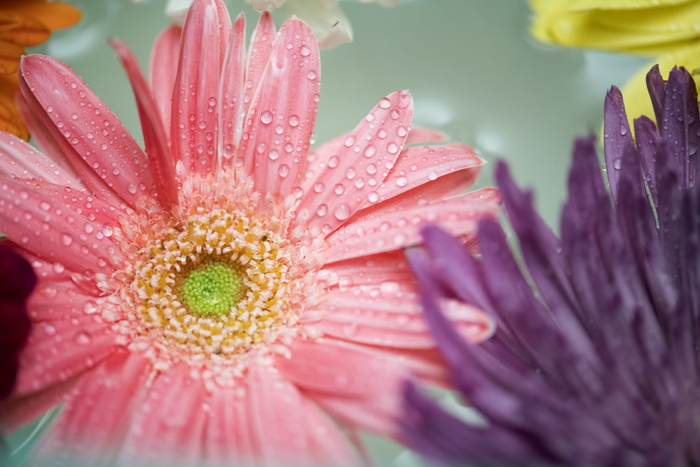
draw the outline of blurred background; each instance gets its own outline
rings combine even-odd
[[[537,204],[549,224],[558,229],[558,212],[564,196],[572,139],[600,129],[605,92],[612,85],[622,86],[648,60],[627,56],[560,48],[538,44],[528,33],[530,14],[526,0],[403,0],[395,9],[349,0],[340,2],[354,29],[354,42],[322,52],[322,90],[315,137],[316,145],[353,128],[382,97],[398,89],[410,89],[415,101],[414,123],[444,131],[452,141],[470,144],[488,161],[478,186],[492,186],[493,160],[507,159],[519,184],[535,189]],[[133,3],[128,0],[68,0],[83,10],[83,19],[77,26],[55,33],[47,43],[30,51],[49,54],[69,64],[121,119],[137,138],[141,140],[138,118],[129,83],[106,39],[113,35],[132,48],[146,70],[151,46],[158,32],[171,22],[164,14],[165,0],[149,0]],[[400,447],[373,438],[372,451],[379,464],[403,467],[420,464]],[[252,31],[258,16],[244,0],[226,0],[232,17],[245,10],[248,17],[248,34]],[[30,427],[8,440],[15,451],[33,436]],[[31,446],[31,441],[12,458],[17,466]],[[273,15],[278,26],[285,19],[279,11]]]

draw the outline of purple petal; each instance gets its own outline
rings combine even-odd
[[[616,199],[618,191],[618,186],[619,172],[622,155],[626,147],[633,144],[632,138],[622,95],[619,89],[613,86],[606,96],[604,107],[604,144],[605,160],[607,168],[607,174],[611,192],[614,200]]]

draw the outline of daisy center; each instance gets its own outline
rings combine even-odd
[[[184,282],[181,289],[181,295],[185,304],[190,310],[206,316],[223,316],[228,314],[232,308],[240,299],[244,286],[242,280],[232,268],[220,263],[214,263],[199,268],[191,272]]]
[[[201,210],[178,222],[165,226],[147,237],[131,272],[132,279],[129,293],[136,315],[143,325],[145,333],[171,347],[176,347],[191,355],[231,356],[245,353],[257,346],[271,343],[286,329],[291,328],[298,321],[302,292],[299,284],[304,282],[294,265],[299,262],[299,252],[280,235],[269,228],[266,220],[243,212],[220,210]]]

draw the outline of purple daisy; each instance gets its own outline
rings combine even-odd
[[[605,101],[605,156],[610,191],[605,188],[592,136],[576,140],[568,185],[568,199],[562,211],[560,238],[553,234],[533,208],[532,194],[517,187],[503,162],[496,167],[496,176],[520,253],[511,251],[505,233],[495,220],[484,219],[479,226],[480,258],[475,258],[453,238],[435,226],[424,229],[426,251],[412,251],[408,256],[421,284],[426,317],[452,372],[453,382],[461,394],[485,419],[485,424],[468,424],[447,412],[409,383],[405,389],[406,407],[401,423],[406,438],[418,452],[438,465],[676,466],[700,464],[700,191],[697,160],[700,119],[695,84],[686,69],[674,69],[665,82],[656,67],[648,73],[647,82],[659,126],[645,116],[634,122],[636,140],[632,137],[619,89],[612,87]],[[463,340],[441,310],[446,300],[457,300],[479,307],[494,317],[498,328],[493,338],[477,346]]]

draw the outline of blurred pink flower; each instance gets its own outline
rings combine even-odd
[[[10,400],[0,404],[0,421],[5,430],[19,426],[59,403],[66,405],[36,454],[41,461],[126,464],[176,461],[177,465],[357,465],[365,458],[354,431],[357,427],[396,437],[394,421],[400,407],[398,388],[408,373],[437,382],[445,377],[443,365],[420,314],[415,284],[400,250],[420,242],[418,230],[425,222],[441,222],[451,233],[471,238],[476,217],[498,211],[497,193],[489,189],[460,195],[473,182],[483,161],[463,144],[441,144],[445,137],[427,129],[411,129],[412,99],[406,91],[382,98],[353,131],[309,152],[320,92],[319,48],[308,27],[298,19],[288,20],[277,34],[269,14],[262,15],[246,57],[244,17],[233,23],[219,0],[197,0],[181,32],[175,25],[162,33],[154,48],[149,89],[131,52],[119,42],[113,42],[132,82],[141,116],[145,155],[120,122],[69,68],[52,58],[38,55],[26,57],[21,66],[22,109],[44,154],[8,134],[0,134],[0,223],[5,234],[32,259],[40,280],[29,307],[35,328],[21,361],[18,386]],[[465,335],[476,342],[490,335],[491,322],[481,313],[463,307],[456,316]]]

